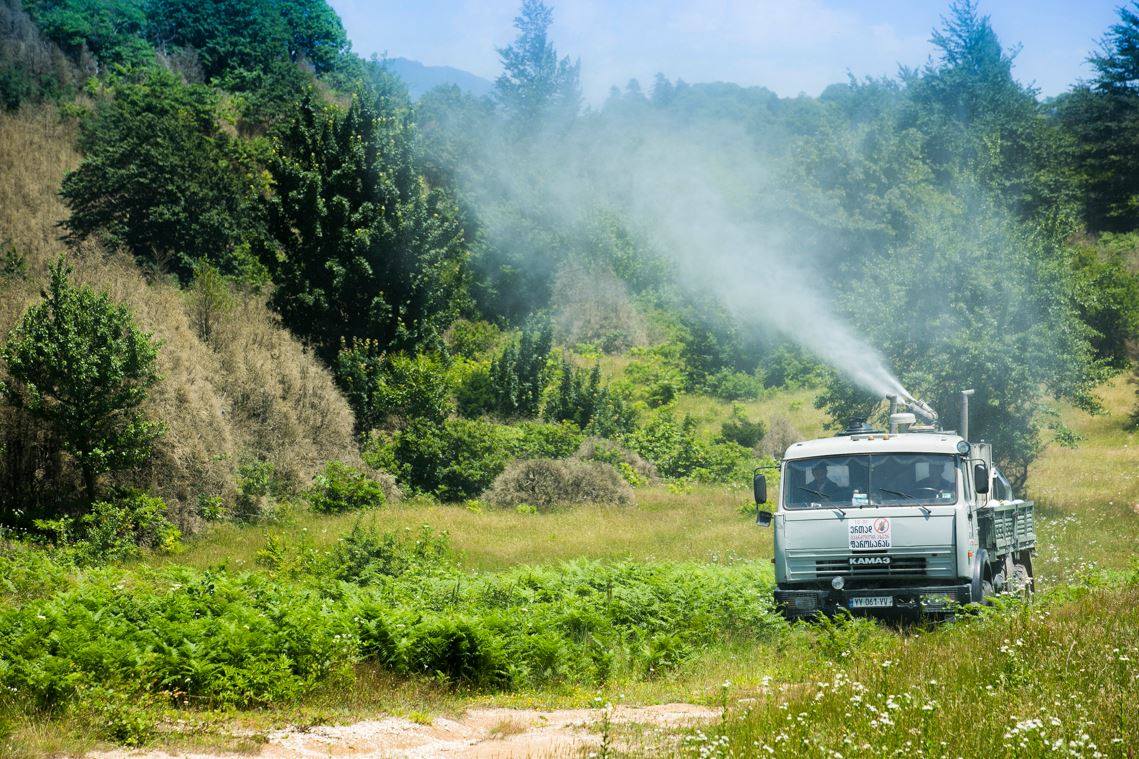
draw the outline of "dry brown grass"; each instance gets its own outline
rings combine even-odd
[[[626,505],[633,501],[632,488],[613,466],[602,462],[570,458],[572,459],[534,459],[513,462],[496,478],[483,498],[486,502],[499,506],[517,506],[525,504],[542,509],[550,509],[560,505],[595,503]]]
[[[191,527],[198,495],[233,497],[236,468],[247,458],[269,461],[283,485],[303,485],[327,459],[359,460],[352,437],[352,415],[325,368],[281,326],[258,298],[238,295],[236,305],[220,316],[218,329],[207,344],[192,327],[191,306],[178,286],[148,279],[129,257],[90,248],[70,252],[78,281],[109,293],[113,299],[128,305],[141,325],[162,343],[158,361],[163,378],[147,403],[148,413],[168,427],[149,466],[122,481],[144,486],[168,499],[184,527]],[[0,338],[8,332],[28,306],[36,300],[48,265],[66,251],[58,224],[68,213],[55,192],[66,173],[77,165],[74,124],[51,107],[0,115],[0,235],[27,258],[28,276],[0,282]]]

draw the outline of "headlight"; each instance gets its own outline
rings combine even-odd
[[[842,590],[845,584],[843,576],[837,576],[832,579],[831,583],[832,587],[836,590]]]
[[[815,597],[811,595],[800,595],[793,598],[793,604],[797,610],[804,611],[811,611],[817,609],[817,603]]]
[[[944,608],[956,602],[954,594],[944,593],[929,593],[921,595],[921,603],[923,607],[934,608]]]
[[[964,455],[962,456],[968,455],[971,449],[971,445],[968,441],[962,440],[957,443],[956,448],[959,454]]]

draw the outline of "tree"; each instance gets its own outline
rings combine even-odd
[[[49,286],[43,302],[28,309],[0,352],[12,382],[3,387],[5,400],[48,426],[81,471],[85,499],[89,506],[97,500],[99,476],[107,472],[132,468],[147,461],[153,441],[162,434],[162,425],[148,420],[140,409],[148,391],[159,379],[156,368],[157,342],[136,326],[127,307],[113,304],[107,295],[70,282],[70,268],[61,260],[51,268]]]
[[[495,98],[511,119],[522,128],[531,128],[539,126],[551,119],[561,121],[574,118],[581,106],[580,77],[580,61],[574,62],[567,57],[558,60],[556,49],[547,36],[553,17],[552,9],[540,0],[525,0],[513,24],[519,33],[514,42],[498,51],[504,70],[495,82]]]
[[[1139,228],[1139,2],[1119,8],[1119,22],[1112,26],[1100,44],[1100,51],[1089,58],[1097,73],[1092,82],[1080,84],[1058,101],[1059,118],[1077,142],[1076,163],[1086,187],[1083,204],[1085,221],[1093,231],[1127,231]]]
[[[931,39],[939,57],[920,72],[904,72],[908,106],[900,126],[917,128],[924,137],[926,157],[941,180],[953,181],[966,174],[978,178],[986,188],[1022,215],[1063,214],[1076,202],[1073,179],[1066,176],[1068,147],[1057,126],[1045,118],[1036,100],[1036,90],[1021,85],[1012,77],[1012,66],[1018,50],[1006,51],[992,28],[989,18],[978,13],[976,0],[955,0]]]
[[[112,245],[123,246],[143,262],[189,281],[199,260],[212,261],[226,274],[243,273],[250,263],[239,244],[256,224],[252,182],[217,122],[215,95],[205,87],[183,85],[172,73],[154,68],[139,81],[114,83],[111,97],[103,99],[81,126],[80,145],[85,157],[79,167],[64,178],[61,193],[72,213],[65,223],[73,241],[95,236]]]
[[[345,113],[307,98],[276,144],[268,167],[274,189],[266,204],[269,244],[260,246],[261,255],[277,286],[271,302],[293,332],[312,343],[327,362],[333,363],[343,341],[374,339],[386,350],[414,352],[441,345],[441,334],[463,308],[468,254],[456,207],[443,190],[431,187],[419,172],[410,114],[387,97],[357,94]]]
[[[494,390],[496,411],[504,417],[533,417],[537,415],[545,380],[545,371],[552,344],[552,331],[549,322],[533,320],[524,327],[520,336],[508,344],[492,364],[490,372]]]

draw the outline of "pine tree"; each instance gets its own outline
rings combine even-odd
[[[132,468],[148,459],[154,441],[162,432],[162,426],[147,419],[140,408],[148,392],[159,379],[156,367],[157,343],[136,326],[127,307],[113,304],[107,295],[70,282],[70,268],[61,260],[51,269],[49,286],[42,303],[29,308],[0,351],[12,381],[2,389],[7,401],[49,427],[80,470],[87,505],[98,499],[98,478],[106,472]]]
[[[456,206],[442,190],[430,187],[418,169],[411,115],[392,98],[358,94],[343,114],[306,98],[289,129],[280,140],[269,167],[275,191],[267,204],[268,231],[273,243],[260,249],[276,285],[272,303],[292,331],[312,343],[327,362],[333,363],[342,341],[377,340],[384,350],[416,352],[439,345],[442,333],[464,305],[468,253]]]

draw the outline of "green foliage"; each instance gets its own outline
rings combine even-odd
[[[4,398],[57,435],[64,451],[73,458],[82,475],[85,499],[91,504],[98,498],[98,479],[103,473],[131,468],[148,460],[153,442],[162,432],[161,425],[147,420],[140,407],[158,377],[156,367],[157,344],[136,326],[128,308],[113,304],[107,295],[70,281],[70,268],[61,260],[53,266],[44,301],[29,308],[0,351],[11,381],[4,389]]]
[[[628,435],[627,442],[630,448],[654,464],[662,476],[674,478],[691,478],[702,481],[713,482],[743,481],[746,477],[751,456],[750,451],[734,442],[709,443],[699,438],[696,432],[696,421],[691,417],[686,417],[679,423],[669,411],[657,412],[644,426]]]
[[[1128,365],[1132,348],[1130,344],[1139,333],[1139,234],[1119,235],[1105,233],[1094,243],[1088,242],[1076,244],[1072,261],[1075,283],[1075,302],[1082,321],[1096,332],[1091,337],[1091,343],[1097,358],[1107,361],[1113,368],[1122,369]]]
[[[1132,4],[1118,7],[1119,20],[1110,27],[1098,50],[1089,58],[1097,73],[1092,82],[1079,84],[1058,100],[1059,119],[1076,141],[1075,162],[1084,185],[1082,197],[1085,221],[1092,231],[1132,231],[1139,227],[1139,89],[1135,82],[1139,79],[1139,10]]]
[[[168,46],[194,49],[199,58],[204,76],[228,89],[247,91],[255,89],[271,77],[277,65],[308,62],[318,74],[331,71],[337,67],[348,48],[347,36],[335,11],[324,0],[212,0],[191,3],[187,0],[151,0],[149,10],[154,38],[163,40]]]
[[[459,312],[463,302],[467,252],[456,209],[444,192],[429,186],[416,168],[414,131],[408,112],[388,96],[356,95],[345,113],[307,98],[275,146],[268,167],[275,191],[266,208],[271,245],[263,246],[262,257],[277,286],[271,301],[293,332],[316,345],[320,354],[331,363],[343,342],[372,339],[387,350],[414,351],[440,345],[442,333]]]
[[[573,423],[582,429],[601,436],[614,436],[631,431],[634,423],[634,416],[621,395],[611,387],[601,385],[601,373],[598,364],[590,371],[574,367],[563,354],[557,383],[542,412],[546,419]]]
[[[217,705],[254,706],[291,700],[353,661],[354,641],[345,611],[334,613],[317,593],[295,586],[277,584],[255,576],[177,569],[134,576],[111,572],[91,573],[74,586],[16,608],[0,610],[0,660],[4,660],[0,682],[28,703],[42,709],[66,706],[96,687],[134,693],[150,691]]]
[[[442,359],[434,355],[423,353],[412,357],[404,353],[383,354],[375,340],[363,339],[342,346],[336,360],[336,378],[355,412],[357,430],[364,432],[379,428],[392,428],[401,426],[413,419],[423,419],[439,424],[454,410],[450,378]]]
[[[529,322],[519,336],[508,344],[491,365],[490,372],[495,398],[495,411],[505,417],[533,417],[537,415],[546,377],[546,367],[552,344],[552,331],[548,321],[542,319]]]
[[[723,368],[708,377],[704,382],[704,386],[708,394],[720,399],[729,401],[748,400],[755,400],[763,390],[763,384],[756,377],[739,371]]]
[[[638,487],[658,481],[658,472],[655,466],[641,455],[610,440],[596,437],[584,440],[574,457],[606,463],[615,468],[631,486]]]
[[[504,427],[480,420],[447,419],[441,425],[424,420],[415,420],[396,433],[391,444],[391,454],[395,464],[395,471],[400,481],[416,491],[430,494],[444,501],[459,501],[476,496],[488,487],[495,477],[504,469],[510,458]]]
[[[257,522],[270,515],[273,505],[274,483],[274,467],[270,462],[258,459],[243,462],[238,468],[237,494],[233,516],[238,522]]]
[[[144,64],[154,56],[142,38],[147,30],[146,0],[30,0],[24,5],[43,33],[77,60],[85,53],[90,53],[106,66],[121,65],[127,66]]]
[[[494,325],[485,321],[473,321],[461,319],[453,323],[445,336],[448,348],[453,354],[467,359],[476,360],[484,357],[495,347],[501,336],[501,331]]]
[[[755,448],[763,439],[766,433],[766,425],[760,420],[750,420],[744,414],[742,407],[735,405],[732,410],[732,416],[721,425],[721,436],[724,440],[736,443],[746,448]]]
[[[84,564],[96,564],[137,558],[143,549],[164,553],[174,552],[181,547],[181,531],[168,520],[166,503],[162,499],[139,492],[125,493],[111,501],[100,501],[92,504],[90,511],[79,518],[65,517],[55,520],[37,520],[36,526],[55,534],[57,542],[71,550],[77,562]]]
[[[73,67],[56,45],[44,39],[39,30],[23,8],[20,0],[3,0],[0,4],[0,28],[3,32],[3,42],[0,46],[0,110],[15,111],[24,103],[33,103],[69,94],[77,77]]]
[[[555,48],[548,38],[548,29],[552,21],[552,10],[540,0],[524,0],[521,10],[514,24],[519,33],[514,43],[498,50],[503,70],[495,85],[495,99],[522,131],[541,126],[549,119],[562,120],[576,116],[581,104],[580,81],[580,62],[571,62],[568,57],[558,60]]]
[[[630,352],[634,359],[627,367],[619,385],[634,398],[643,401],[654,408],[670,403],[682,392],[686,384],[687,366],[682,355],[682,346],[674,341],[646,348],[635,348]]]
[[[479,621],[451,615],[434,615],[415,626],[403,652],[405,666],[412,673],[428,675],[449,683],[487,688],[508,687],[510,680],[507,658],[498,639],[489,632]]]
[[[9,242],[5,240],[0,240],[0,280],[24,279],[27,274],[27,257]]]
[[[378,508],[384,505],[386,499],[382,486],[363,472],[356,468],[338,461],[332,461],[327,464],[323,472],[315,478],[312,487],[303,494],[314,512],[332,514],[365,509]]]
[[[205,87],[182,84],[175,75],[162,69],[152,69],[136,81],[121,80],[113,83],[109,96],[100,98],[93,113],[82,121],[80,144],[85,158],[78,168],[65,177],[61,193],[72,212],[66,223],[72,238],[81,239],[96,235],[113,245],[126,247],[138,260],[189,282],[199,261],[208,260],[226,274],[241,274],[251,265],[241,241],[255,229],[254,187],[241,158],[218,126],[216,95]]]
[[[515,458],[564,458],[573,454],[583,441],[583,435],[580,429],[571,422],[549,423],[526,421],[503,429],[509,453]]]
[[[497,397],[494,382],[491,376],[491,364],[487,362],[460,361],[454,363],[454,381],[457,409],[465,417],[474,418],[493,412],[497,405]]]

